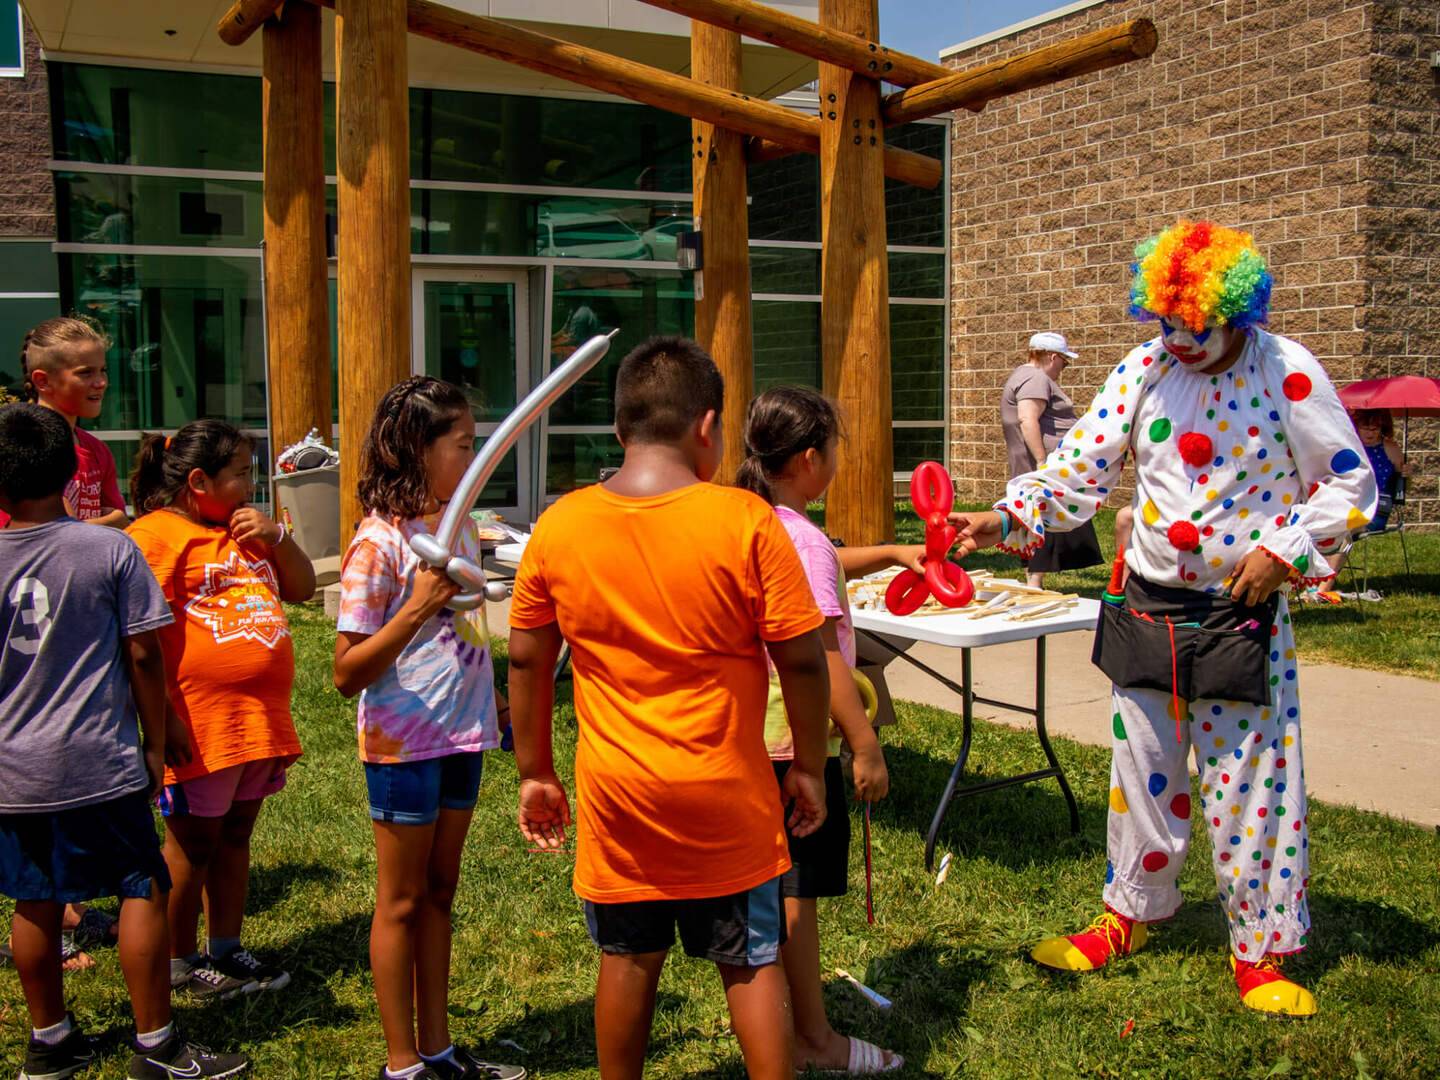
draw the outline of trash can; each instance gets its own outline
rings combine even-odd
[[[296,543],[312,562],[340,555],[339,466],[333,465],[274,475],[272,482],[278,517],[289,528]]]

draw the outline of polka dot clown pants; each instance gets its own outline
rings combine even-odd
[[[1200,812],[1210,832],[1219,897],[1228,917],[1231,946],[1237,957],[1254,961],[1268,953],[1285,954],[1305,947],[1309,930],[1307,809],[1302,770],[1296,660],[1289,618],[1283,603],[1272,636],[1270,675],[1274,695],[1270,706],[1211,700],[1190,702],[1187,737],[1178,743],[1169,693],[1140,689],[1113,688],[1113,744],[1105,902],[1118,912],[1147,923],[1173,916],[1182,902],[1177,883],[1189,846],[1193,810],[1186,759],[1193,745],[1201,784]]]

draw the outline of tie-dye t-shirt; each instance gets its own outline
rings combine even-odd
[[[361,760],[384,765],[496,748],[500,744],[488,632],[483,611],[457,612],[445,609],[425,623],[382,676],[360,693],[357,725]],[[366,517],[355,534],[342,564],[339,632],[373,635],[395,616],[410,595],[420,563],[408,540],[421,530],[433,531],[439,522],[436,518],[406,520],[397,524],[372,514]],[[480,546],[473,522],[465,521],[455,552],[480,564]]]
[[[818,608],[826,618],[837,618],[836,631],[840,653],[850,667],[856,667],[857,656],[854,632],[844,574],[835,547],[826,534],[805,516],[786,506],[775,506],[775,513],[795,546]],[[772,664],[767,705],[765,737],[771,760],[793,761],[793,741],[777,675]],[[840,754],[842,735],[832,720],[828,735],[827,750],[830,757]]]

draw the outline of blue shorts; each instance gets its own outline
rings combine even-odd
[[[149,800],[143,791],[69,810],[0,814],[0,892],[18,901],[82,902],[102,897],[150,898],[154,881],[163,893],[171,888],[171,879],[161,849]]]
[[[447,756],[412,762],[382,764],[364,763],[371,818],[376,821],[407,825],[427,825],[437,820],[440,810],[471,810],[477,802],[484,756],[482,752],[463,752]]]

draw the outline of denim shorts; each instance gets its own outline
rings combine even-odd
[[[171,879],[162,855],[149,800],[144,791],[77,808],[33,813],[0,814],[0,893],[20,901],[81,902],[103,897],[149,898],[155,882],[163,892],[171,888]]]
[[[729,966],[758,967],[776,963],[787,935],[779,877],[744,892],[711,898],[604,903],[585,902],[584,906],[590,938],[603,952],[619,955],[648,954],[667,950],[674,945],[677,928],[684,951],[689,956]]]
[[[483,752],[463,752],[420,761],[382,764],[364,763],[371,819],[376,821],[407,825],[427,825],[437,820],[440,810],[471,810],[477,802],[483,763]]]

